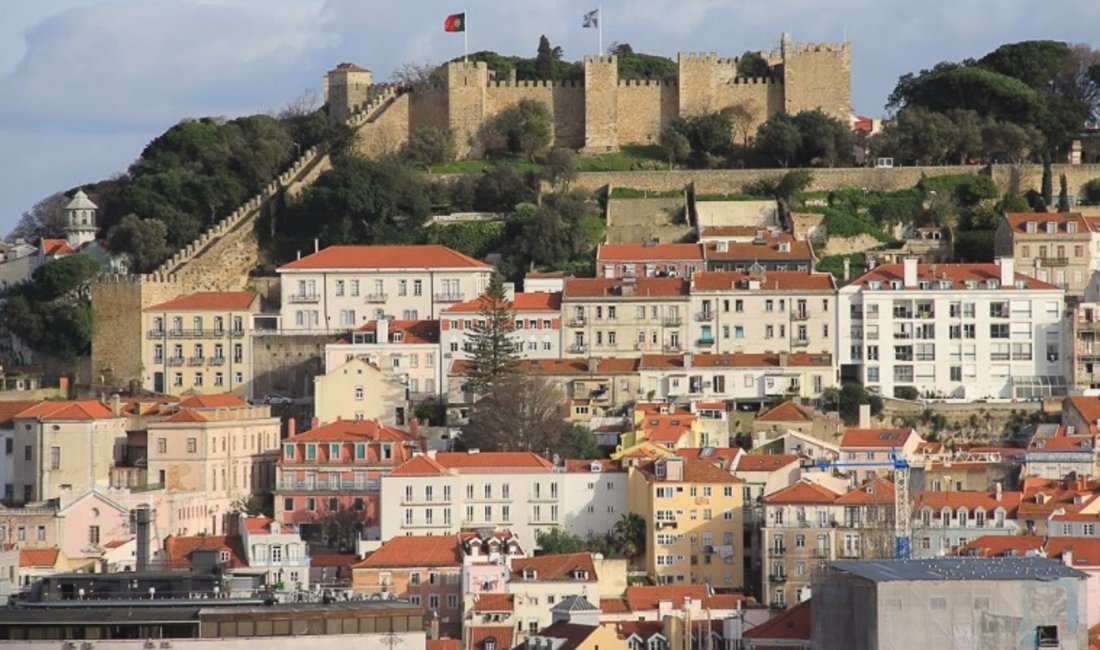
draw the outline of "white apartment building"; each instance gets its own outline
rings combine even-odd
[[[487,528],[511,531],[524,548],[536,548],[537,534],[563,525],[563,475],[549,461],[531,452],[429,452],[415,456],[381,477],[380,533],[382,539],[408,535],[450,535],[469,528]]]
[[[603,535],[610,532],[614,526],[628,510],[628,472],[618,461],[604,459],[600,460],[565,460],[564,473],[560,474],[563,485],[561,505],[562,527],[570,533],[585,539],[592,535]]]
[[[388,316],[403,320],[438,320],[445,308],[480,295],[487,289],[492,271],[491,266],[440,245],[369,246],[332,246],[280,267],[282,304],[280,328],[284,331],[337,331],[353,329],[369,320],[377,320]]]
[[[254,574],[262,572],[265,577],[263,584],[272,586],[279,591],[309,590],[309,578],[310,558],[308,545],[296,530],[284,530],[281,524],[265,516],[249,517],[241,515],[239,529],[248,569],[241,571]]]
[[[766,271],[756,274],[733,271],[713,271],[694,274],[691,281],[691,346],[696,352],[731,353],[751,353],[806,352],[818,354],[836,355],[836,284],[831,274],[808,271]]]
[[[991,398],[1026,398],[1065,393],[1065,356],[1062,317],[1065,292],[1047,283],[1015,272],[1012,258],[1003,258],[996,264],[919,264],[910,257],[901,264],[880,265],[839,290],[838,330],[850,339],[850,345],[838,346],[842,374],[882,394],[892,396],[905,386],[932,397],[972,399]]]
[[[836,368],[832,354],[820,354],[780,352],[776,354],[712,354],[644,355],[639,366],[639,391],[649,399],[664,401],[733,400],[759,404],[775,398],[792,397],[817,398],[823,390],[836,384]]]
[[[562,298],[562,345],[565,355],[616,356],[636,357],[646,353],[677,352],[686,349],[689,344],[690,281],[673,277],[650,277],[617,279],[599,278],[571,278],[566,280]]]
[[[331,372],[352,359],[364,359],[406,381],[410,400],[417,401],[430,397],[437,397],[444,394],[446,369],[440,361],[439,322],[430,320],[403,321],[384,318],[366,323],[351,333],[349,338],[325,346],[325,372]]]
[[[561,292],[518,293],[511,291],[506,282],[506,291],[515,314],[515,328],[511,336],[517,345],[520,356],[527,359],[561,359]],[[441,345],[444,357],[449,360],[469,359],[471,350],[469,336],[478,322],[481,309],[481,297],[453,305],[444,310],[439,324]]]

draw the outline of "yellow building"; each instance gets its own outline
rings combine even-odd
[[[629,508],[648,522],[646,545],[646,570],[661,584],[705,583],[717,590],[741,590],[743,585],[742,491],[739,479],[705,460],[673,456],[635,464],[629,472]]]
[[[259,311],[259,294],[247,291],[230,292],[201,292],[183,295],[167,302],[148,307],[142,312],[146,334],[142,350],[143,384],[146,389],[161,394],[181,394],[187,392],[205,394],[231,392],[242,396],[247,395],[252,376],[252,369],[249,331],[252,314]]]
[[[378,366],[365,358],[354,358],[314,378],[315,393],[315,417],[322,423],[330,423],[340,419],[349,420],[376,420],[393,425],[405,425],[410,415],[405,382],[389,365]]]

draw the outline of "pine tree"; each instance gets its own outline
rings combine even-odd
[[[556,59],[554,50],[551,46],[547,37],[543,34],[540,38],[537,53],[535,60],[535,70],[539,79],[544,80],[552,80],[556,78]]]
[[[483,393],[492,388],[503,378],[515,371],[519,361],[519,347],[511,336],[515,326],[515,314],[512,304],[506,297],[502,279],[499,274],[494,273],[486,293],[482,296],[478,319],[469,337],[472,348],[472,355],[469,362],[468,383],[474,392]]]

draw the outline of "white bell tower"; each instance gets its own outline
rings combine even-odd
[[[95,240],[97,231],[96,218],[97,205],[89,199],[82,189],[78,191],[64,208],[66,219],[66,235],[68,243],[76,251],[84,244]]]

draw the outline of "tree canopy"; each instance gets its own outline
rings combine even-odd
[[[521,154],[531,159],[548,148],[553,137],[553,117],[545,103],[533,99],[526,98],[498,113],[494,126],[497,133],[501,136],[508,151],[514,154]]]
[[[0,310],[0,323],[35,350],[70,361],[86,353],[90,345],[93,319],[86,288],[99,269],[98,264],[85,254],[75,254],[51,261],[36,270],[31,280],[11,288]]]

